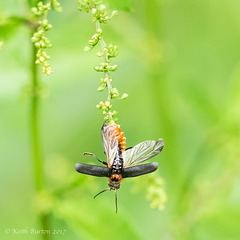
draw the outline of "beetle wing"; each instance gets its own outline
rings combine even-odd
[[[123,156],[124,166],[126,168],[132,166],[134,166],[151,158],[155,156],[161,152],[163,148],[164,144],[164,143],[163,139],[159,139],[158,141],[153,141],[151,140],[142,142],[131,148],[123,152]]]
[[[111,125],[107,125],[105,121],[101,129],[101,133],[102,139],[103,144],[107,159],[108,167],[111,167],[117,151],[118,147],[118,142],[117,138],[113,133],[111,127]]]
[[[109,177],[111,176],[111,172],[110,168],[106,167],[99,166],[86,164],[78,163],[75,166],[76,171],[83,174],[95,176],[100,177]],[[127,172],[126,176],[128,174]]]

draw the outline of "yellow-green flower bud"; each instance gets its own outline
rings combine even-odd
[[[126,93],[124,93],[121,98],[122,99],[126,99],[128,96],[128,94]]]

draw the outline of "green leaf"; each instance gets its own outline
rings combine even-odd
[[[0,12],[0,38],[3,39],[9,39],[17,30],[24,22],[25,24],[25,19],[24,19],[20,17],[16,17],[14,16],[5,18]]]

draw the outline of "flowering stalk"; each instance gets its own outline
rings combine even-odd
[[[97,56],[102,58],[102,62],[94,68],[95,71],[103,73],[103,78],[100,79],[100,86],[98,87],[98,91],[104,91],[105,87],[107,90],[107,98],[105,102],[101,101],[97,106],[98,109],[102,109],[105,119],[108,124],[115,124],[117,120],[116,116],[117,112],[114,110],[112,110],[111,99],[118,98],[119,94],[118,90],[112,86],[112,80],[111,73],[117,69],[117,65],[111,65],[112,58],[116,57],[118,53],[118,46],[111,44],[107,45],[104,40],[103,36],[103,32],[101,28],[101,24],[107,23],[112,17],[118,15],[117,11],[113,11],[109,14],[105,6],[102,1],[94,0],[85,0],[83,1],[78,1],[78,9],[87,13],[91,13],[93,18],[92,19],[95,24],[95,33],[92,37],[88,42],[88,46],[84,47],[87,52],[95,47],[100,43],[101,48],[101,52],[97,52]],[[156,175],[148,175],[150,176],[145,176],[144,180],[140,186],[142,187],[144,186],[146,190],[147,199],[151,202],[151,207],[156,208],[160,210],[164,209],[165,202],[167,201],[167,197],[163,185],[163,180]],[[118,99],[125,99],[128,95],[125,93]]]
[[[117,112],[114,110],[112,110],[111,100],[115,98],[121,99],[126,99],[128,95],[125,93],[119,98],[119,93],[117,89],[112,86],[112,81],[111,72],[116,71],[118,65],[111,65],[111,59],[118,55],[118,49],[117,45],[109,44],[108,47],[104,40],[102,31],[101,26],[102,23],[106,23],[119,13],[115,10],[110,13],[106,10],[106,6],[102,3],[104,1],[87,0],[83,1],[78,1],[78,8],[80,11],[84,11],[88,13],[91,12],[93,18],[92,19],[95,24],[96,32],[88,42],[88,46],[85,47],[85,52],[93,49],[99,42],[101,46],[101,52],[97,52],[97,56],[102,58],[102,62],[93,69],[98,72],[103,72],[103,78],[100,78],[100,85],[97,90],[100,92],[107,88],[108,92],[106,101],[101,101],[97,106],[98,109],[102,109],[103,113],[105,116],[104,118],[108,124],[114,124],[117,120],[117,116],[116,118]]]
[[[48,39],[45,35],[45,32],[51,29],[52,25],[49,23],[47,18],[48,12],[52,7],[58,11],[62,11],[61,5],[55,0],[51,0],[53,1],[49,1],[44,5],[42,1],[38,2],[37,7],[34,7],[31,9],[35,16],[35,17],[40,18],[37,24],[34,21],[28,26],[33,27],[32,40],[33,43],[32,48],[32,72],[31,79],[32,77],[31,98],[31,128],[32,150],[33,157],[32,157],[34,173],[35,181],[35,186],[37,194],[43,192],[45,188],[45,181],[43,161],[41,146],[40,136],[39,121],[39,104],[41,92],[40,85],[39,73],[37,64],[42,64],[42,72],[48,75],[52,73],[52,69],[47,61],[50,59],[45,50],[46,49],[51,47],[52,45]],[[49,214],[42,211],[40,211],[38,215],[43,230],[49,229]],[[42,237],[43,240],[47,240],[50,238],[47,234],[43,234]]]
[[[36,191],[41,191],[44,185],[43,162],[41,154],[41,149],[39,137],[39,102],[41,90],[40,87],[40,81],[38,72],[38,68],[36,64],[43,63],[43,73],[49,74],[52,73],[51,67],[49,65],[46,60],[50,58],[43,49],[50,47],[51,45],[50,41],[45,37],[45,31],[52,29],[52,25],[48,23],[47,16],[48,11],[52,6],[56,11],[61,11],[61,6],[56,0],[52,0],[44,5],[42,1],[38,2],[37,6],[31,9],[35,16],[43,16],[43,19],[38,22],[38,25],[34,24],[32,41],[35,43],[32,47],[32,77],[31,98],[32,96],[31,105],[31,128],[33,156],[33,161]]]
[[[36,59],[35,63],[38,64],[42,64],[42,71],[43,73],[48,75],[52,74],[52,69],[49,63],[47,62],[50,58],[50,57],[46,52],[45,50],[52,47],[50,40],[46,37],[45,33],[50,30],[52,29],[52,25],[48,22],[47,15],[48,17],[48,11],[53,8],[55,10],[59,12],[63,10],[60,4],[57,0],[50,0],[44,5],[42,1],[38,2],[37,7],[32,7],[32,11],[36,17],[40,18],[42,19],[38,21],[39,26],[34,34],[33,33],[32,41],[34,45],[38,50],[36,54]]]

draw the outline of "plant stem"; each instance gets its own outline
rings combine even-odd
[[[39,131],[40,133],[39,126],[39,99],[40,101],[39,92],[39,83],[40,81],[38,71],[38,67],[35,62],[37,58],[36,53],[37,55],[37,49],[31,41],[32,52],[31,53],[31,83],[32,87],[30,115],[30,130],[32,145],[31,144],[32,150],[32,162],[34,178],[35,186],[36,193],[38,193],[45,189],[44,169],[43,165],[43,161]],[[37,215],[40,226],[41,224],[41,230],[49,230],[49,214],[41,213]],[[38,0],[28,0],[28,9],[37,4]],[[32,29],[30,38],[35,33],[38,27],[32,24],[28,26],[32,28]],[[42,240],[49,240],[50,238],[48,234],[42,234]],[[28,13],[25,14],[28,15]]]
[[[32,88],[31,109],[31,126],[32,146],[33,162],[35,181],[35,187],[36,191],[40,191],[43,189],[44,183],[43,168],[43,164],[41,152],[40,148],[39,131],[39,102],[38,89],[39,85],[38,72],[38,68],[36,64],[35,63],[37,50],[33,44],[32,51]]]
[[[108,71],[106,71],[105,73],[104,71],[104,76],[107,80],[108,95],[107,100],[108,101],[112,100],[111,99],[111,95],[110,92],[112,88],[110,80],[110,75]],[[105,51],[106,45],[106,44],[102,36],[101,35],[101,39],[99,40],[103,53],[103,60],[106,64],[108,61],[107,52]],[[100,29],[101,28],[100,25],[99,21],[96,21],[95,24],[96,30]]]
[[[36,55],[37,51],[36,47],[32,44],[32,52],[31,71],[32,85],[31,108],[31,115],[30,113],[31,121],[31,127],[30,132],[31,130],[32,150],[32,161],[34,176],[35,185],[35,189],[37,193],[43,190],[45,186],[44,176],[43,159],[42,155],[41,148],[39,133],[39,82],[38,67],[35,63],[36,59]],[[41,214],[37,217],[39,217],[39,221],[43,230],[48,230],[49,228],[49,215],[45,214]],[[42,238],[43,240],[47,240],[49,239],[49,235],[45,234],[42,234]],[[32,31],[34,32],[37,30],[35,29]]]
[[[108,93],[107,101],[109,101],[110,103],[111,97],[111,92],[112,88],[111,81],[111,77],[109,71],[105,71],[104,73],[104,77],[107,81],[107,85]],[[106,44],[103,38],[103,36],[101,36],[101,39],[99,41],[102,49],[103,57],[103,61],[106,63],[110,62],[109,61],[107,54],[107,51],[105,50],[106,46]],[[100,22],[98,21],[96,21],[95,24],[96,31],[101,28],[100,26]],[[108,113],[109,119],[112,119],[112,114],[111,116],[110,112]]]

